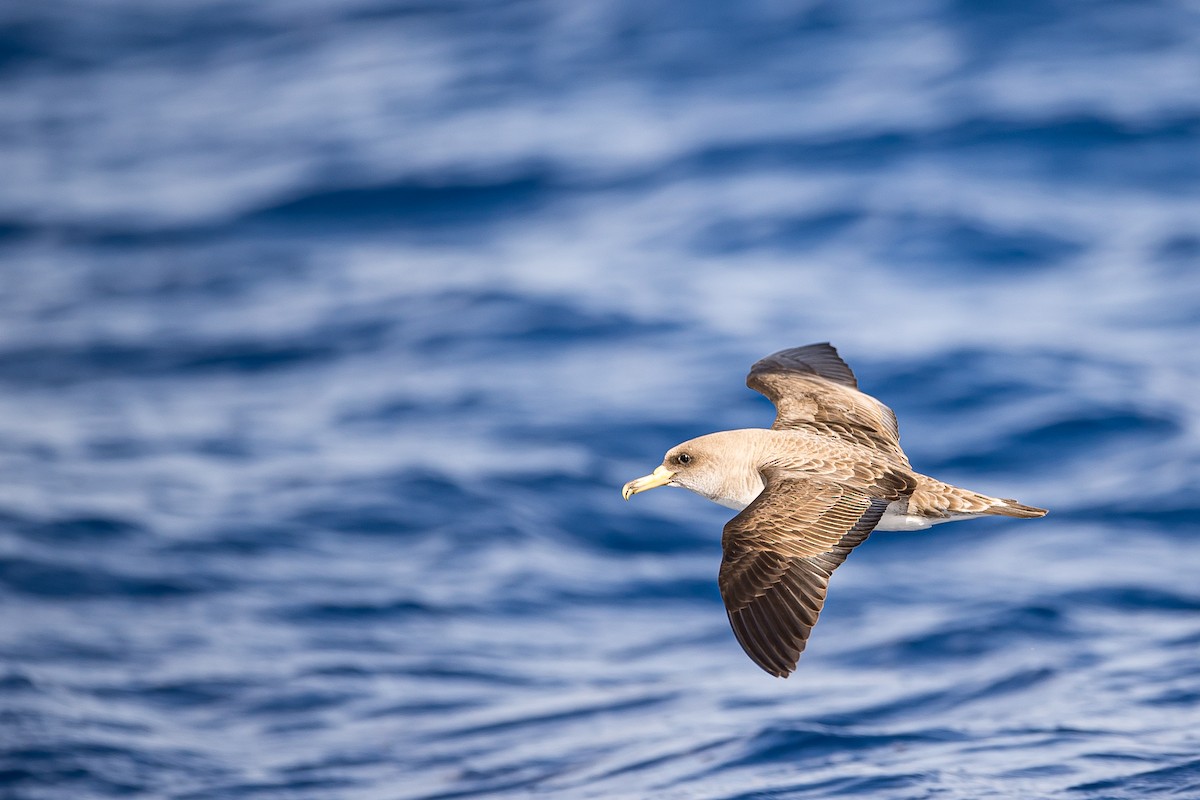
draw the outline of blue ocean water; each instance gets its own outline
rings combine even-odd
[[[1200,797],[1200,15],[1189,2],[626,2],[279,0],[50,0],[0,6],[0,691],[0,794],[7,798],[669,798],[1132,798]],[[871,537],[835,575],[823,618],[791,679],[771,679],[744,656],[729,630],[715,583],[726,510],[672,489],[620,500],[620,484],[653,468],[671,444],[715,429],[769,425],[771,406],[742,385],[749,363],[774,350],[829,339],[870,391],[894,408],[914,467],[954,483],[1052,509],[1044,520],[985,520]]]

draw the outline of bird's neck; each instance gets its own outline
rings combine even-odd
[[[725,464],[723,472],[725,480],[720,484],[700,494],[715,503],[740,511],[750,504],[761,492],[764,486],[759,467],[768,458],[773,431],[762,429],[742,429],[742,430],[717,433],[712,437],[720,437],[726,434],[739,434],[738,446],[722,448]]]

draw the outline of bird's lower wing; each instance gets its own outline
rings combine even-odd
[[[725,526],[719,583],[732,628],[743,649],[765,672],[785,678],[795,667],[825,601],[828,580],[835,569],[843,563],[851,549],[864,541],[878,522],[890,501],[837,483],[811,479],[766,475],[766,486],[758,498]]]

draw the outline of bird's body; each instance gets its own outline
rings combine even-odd
[[[625,484],[624,497],[661,485],[678,485],[740,512],[725,527],[720,585],[733,629],[746,652],[766,671],[785,678],[796,665],[824,601],[828,578],[849,552],[873,530],[919,530],[938,523],[989,515],[1027,518],[1044,516],[1045,510],[959,488],[913,471],[901,447],[894,414],[885,405],[858,390],[856,377],[828,343],[782,351],[755,363],[746,382],[776,405],[777,417],[772,429],[742,429],[705,435],[673,447],[652,474]]]
[[[722,472],[729,478],[716,491],[699,493],[716,503],[742,512],[764,489],[762,468],[769,465],[794,472],[826,477],[834,481],[852,483],[865,471],[873,473],[888,469],[908,470],[908,464],[901,465],[869,448],[802,431],[761,429],[741,429],[710,434],[679,445],[690,450],[719,449],[724,451]],[[925,529],[935,524],[988,515],[1017,516],[1042,516],[1043,511],[946,484],[924,475],[912,473],[915,483],[913,492],[890,502],[874,529],[881,531],[904,531]]]

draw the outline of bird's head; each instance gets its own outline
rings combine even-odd
[[[721,434],[709,434],[680,444],[668,450],[661,464],[650,474],[626,483],[621,492],[626,501],[633,495],[643,491],[665,485],[682,487],[719,502],[726,493],[727,474],[721,468],[723,452]]]

